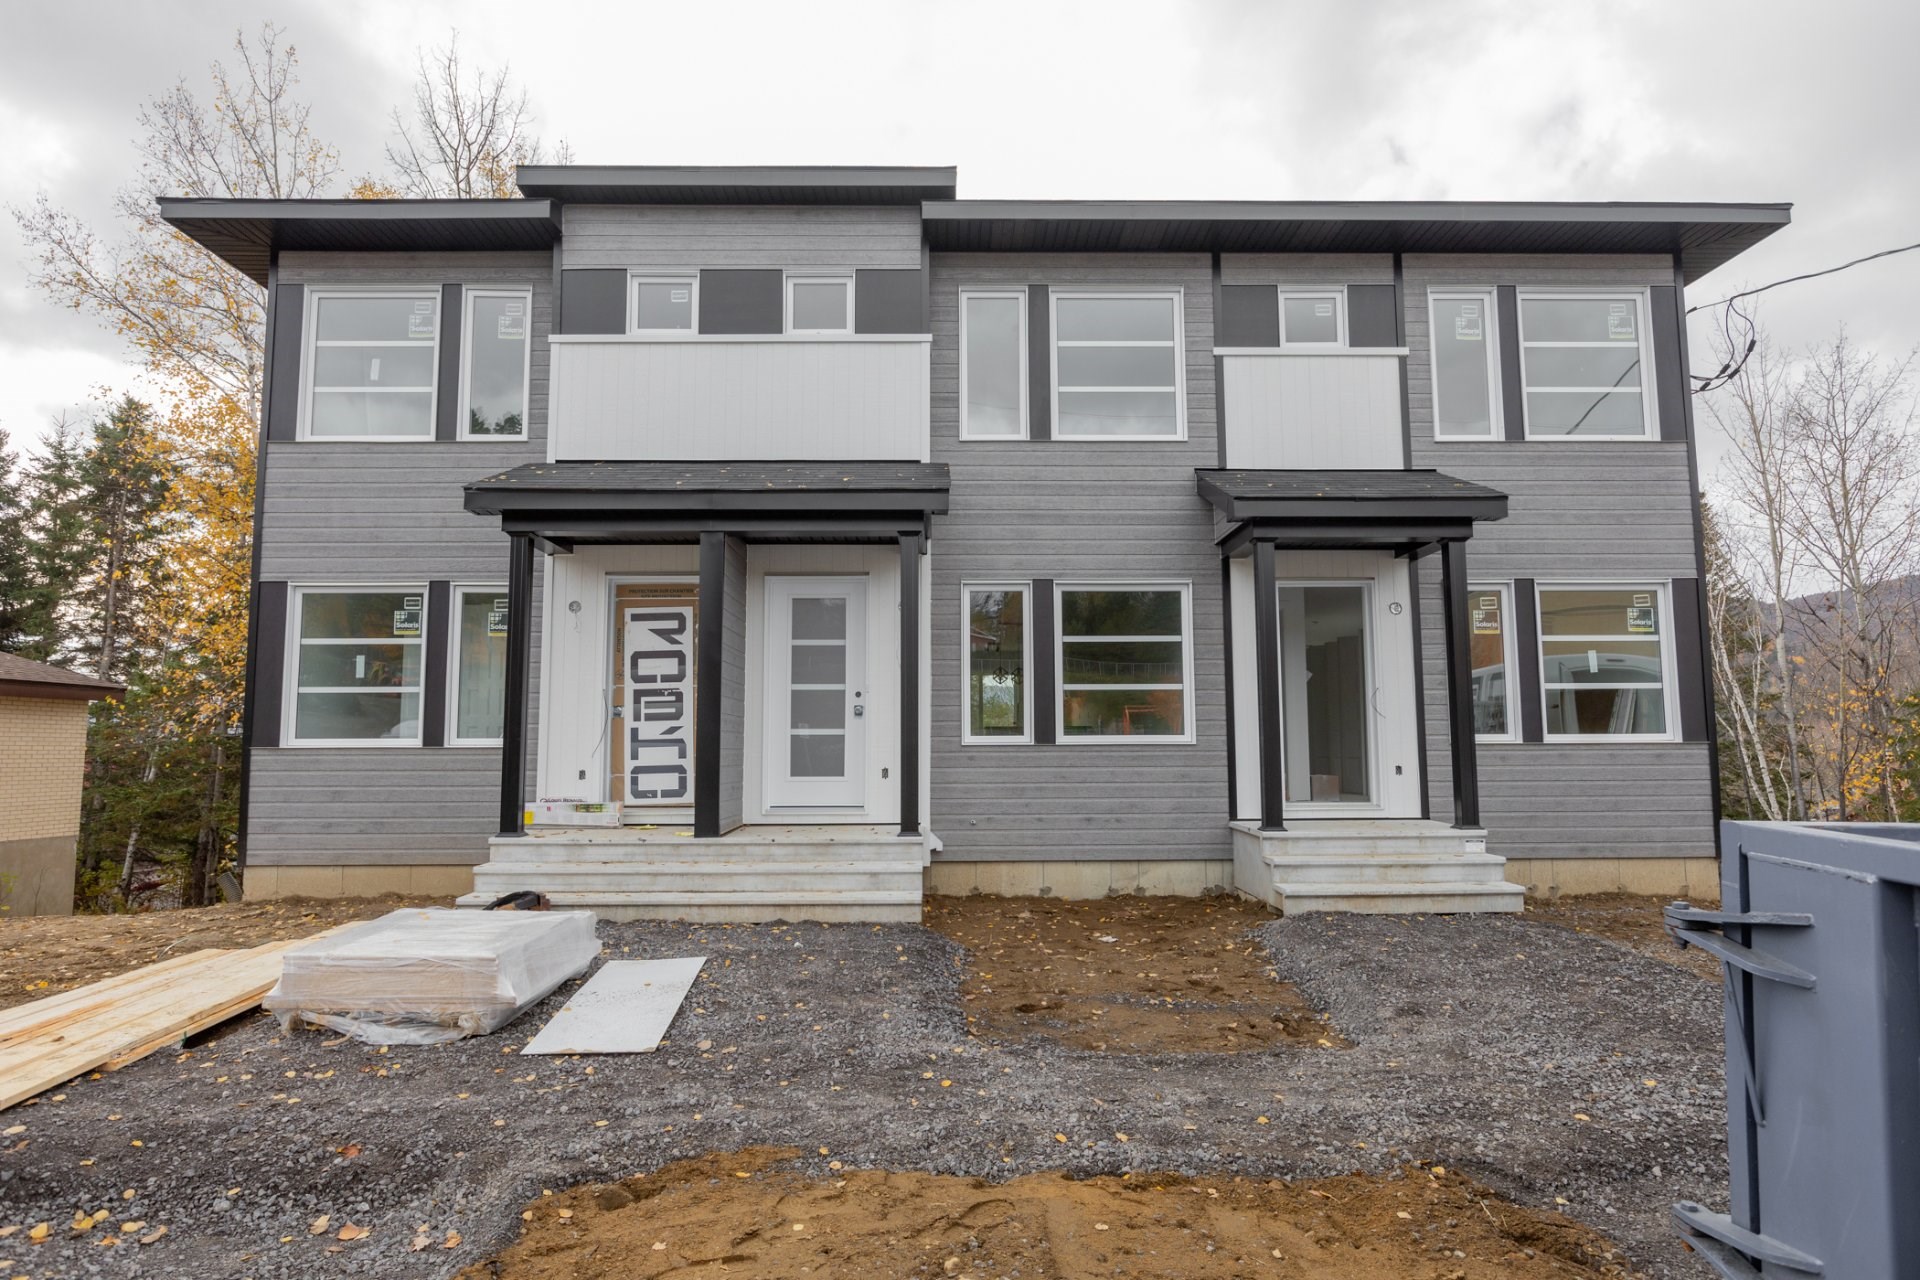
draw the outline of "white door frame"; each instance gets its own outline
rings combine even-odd
[[[1343,550],[1282,550],[1277,552],[1276,577],[1280,585],[1370,583],[1370,665],[1376,731],[1370,744],[1374,766],[1373,803],[1291,801],[1284,807],[1287,818],[1419,818],[1425,790],[1419,754],[1427,710],[1419,704],[1414,668],[1413,581],[1407,561],[1383,551]],[[1251,821],[1259,817],[1262,769],[1259,739],[1259,667],[1255,634],[1256,606],[1250,557],[1238,557],[1229,562],[1235,752],[1235,818]]]
[[[770,574],[764,579],[766,632],[764,684],[763,789],[765,807],[771,810],[825,810],[864,811],[867,801],[867,730],[873,705],[868,696],[869,656],[867,617],[871,604],[868,579],[864,576],[788,575]],[[792,648],[809,642],[792,638],[792,602],[812,595],[844,597],[847,602],[843,644],[846,660],[842,684],[813,690],[825,694],[840,689],[845,746],[840,777],[791,777],[791,738],[797,731],[791,728],[792,693],[791,658]],[[819,736],[833,736],[833,729],[818,731]]]

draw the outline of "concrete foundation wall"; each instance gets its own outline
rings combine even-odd
[[[72,914],[76,874],[76,834],[0,841],[0,919],[45,915]]]

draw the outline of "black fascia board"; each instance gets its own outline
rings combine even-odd
[[[1431,472],[1382,471],[1377,473],[1340,473],[1342,479],[1378,475],[1383,492],[1364,494],[1301,493],[1296,495],[1240,492],[1223,480],[1223,473],[1201,469],[1196,471],[1197,493],[1230,521],[1246,520],[1387,523],[1411,520],[1496,521],[1507,516],[1508,496],[1487,487]],[[1409,481],[1417,477],[1417,483],[1394,493],[1395,476]],[[1303,480],[1312,473],[1275,473],[1282,478]],[[1251,473],[1227,472],[1231,476]]]
[[[893,490],[653,491],[556,490],[519,487],[469,486],[465,490],[465,510],[476,514],[519,515],[577,515],[592,514],[630,516],[727,513],[759,516],[771,513],[828,520],[850,514],[913,513],[916,518],[949,511],[949,493],[945,490]]]
[[[529,196],[547,196],[577,203],[824,203],[913,204],[953,199],[957,192],[957,169],[952,166],[770,166],[526,165],[516,169],[516,185]]]

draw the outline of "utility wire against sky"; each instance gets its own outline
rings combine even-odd
[[[1736,356],[1731,356],[1713,375],[1705,376],[1690,373],[1689,377],[1698,384],[1692,393],[1698,395],[1725,385],[1738,375],[1757,346],[1757,329],[1748,313],[1737,305],[1739,301],[1784,285],[1833,274],[1868,262],[1920,248],[1920,242],[1873,253],[1829,268],[1788,277],[1711,302],[1687,308],[1687,314],[1715,307],[1725,307],[1720,321],[1728,352],[1734,351],[1738,343],[1733,334],[1735,316],[1746,330],[1745,345]]]

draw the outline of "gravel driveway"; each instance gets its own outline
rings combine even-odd
[[[563,991],[503,1033],[433,1049],[379,1051],[306,1031],[287,1039],[267,1016],[253,1015],[183,1058],[164,1054],[5,1115],[9,1148],[0,1160],[0,1224],[22,1228],[0,1242],[1,1274],[206,1277],[446,1276],[494,1251],[516,1232],[520,1205],[546,1188],[618,1177],[688,1156],[756,1144],[794,1145],[827,1162],[996,1177],[1055,1167],[1090,1173],[1153,1169],[1269,1176],[1380,1170],[1414,1157],[1445,1163],[1528,1205],[1556,1205],[1609,1234],[1655,1276],[1699,1276],[1671,1239],[1666,1207],[1678,1197],[1725,1202],[1719,991],[1696,976],[1603,940],[1506,917],[1309,917],[1261,926],[1281,976],[1296,982],[1353,1042],[1348,1049],[1277,1046],[1244,1054],[1129,1056],[971,1039],[956,998],[963,952],[922,927],[601,925],[613,958],[705,954],[711,959],[663,1049],[648,1057],[557,1060],[512,1055],[565,996]],[[82,1234],[67,1224],[104,1208],[111,1217]],[[424,1223],[435,1246],[412,1254],[406,1245]],[[334,1233],[349,1221],[371,1233],[341,1245]],[[46,1220],[49,1242],[29,1246],[26,1227]]]

